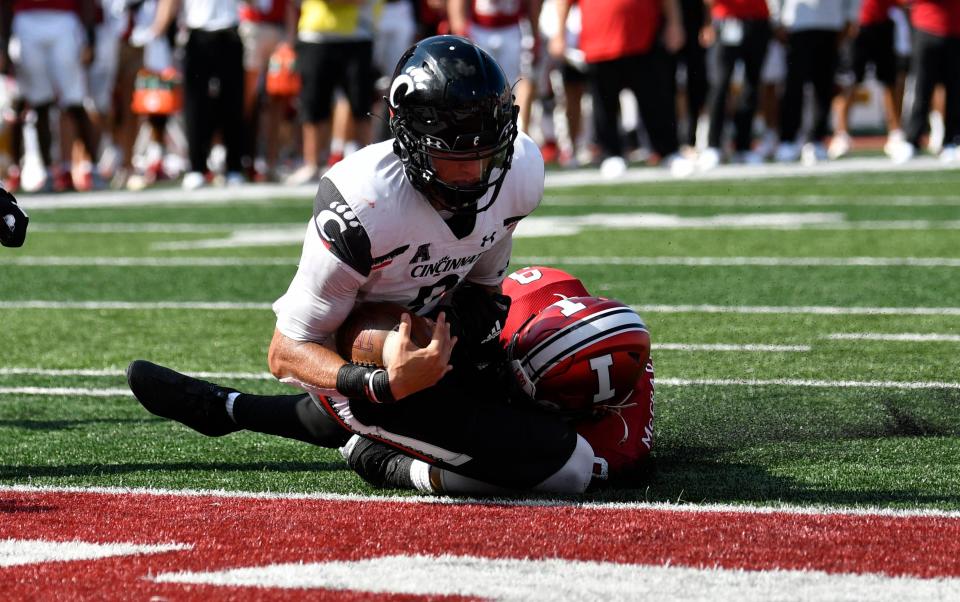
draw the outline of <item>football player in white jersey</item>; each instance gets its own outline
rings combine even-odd
[[[517,112],[510,85],[495,60],[468,40],[454,36],[433,36],[413,46],[399,60],[387,98],[393,140],[369,146],[334,166],[320,182],[297,273],[285,294],[273,305],[278,321],[269,352],[269,368],[278,379],[308,391],[310,398],[285,406],[190,379],[144,361],[132,362],[127,379],[138,400],[151,412],[181,421],[204,434],[221,435],[243,428],[306,440],[325,446],[342,445],[352,432],[373,438],[449,471],[446,492],[477,491],[479,482],[509,488],[571,493],[584,491],[591,479],[595,455],[589,444],[565,421],[530,408],[506,404],[501,385],[482,371],[488,353],[494,353],[509,301],[498,292],[510,258],[512,232],[518,221],[537,208],[543,193],[544,165],[536,143],[516,129]],[[350,364],[330,346],[334,333],[358,301],[391,301],[436,320],[431,344],[421,349],[409,340],[410,316],[401,323],[401,355],[385,370]],[[449,310],[436,312],[442,298]]]

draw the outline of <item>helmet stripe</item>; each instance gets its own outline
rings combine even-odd
[[[572,324],[557,331],[533,347],[526,355],[530,357],[537,355],[545,347],[552,344],[555,340],[581,328],[586,327],[600,319],[613,314],[626,313],[632,314],[640,321],[640,317],[631,309],[624,306],[615,306],[578,319]]]
[[[595,343],[626,332],[648,332],[646,326],[637,314],[628,308],[622,308],[627,311],[607,312],[598,319],[577,325],[577,328],[566,329],[558,333],[525,357],[522,364],[527,367],[532,381],[536,382],[551,368],[566,358]]]

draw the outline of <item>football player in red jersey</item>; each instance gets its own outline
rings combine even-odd
[[[618,302],[591,296],[579,279],[559,269],[539,266],[519,269],[504,279],[503,291],[513,301],[501,336],[514,376],[535,402],[571,416],[578,433],[590,443],[597,459],[595,477],[615,479],[635,471],[649,455],[653,441],[654,397],[654,371],[650,353],[650,338],[647,329],[633,311]],[[568,355],[545,366],[543,358],[564,339]],[[573,332],[564,337],[558,336],[565,328]],[[590,326],[580,326],[591,319]]]
[[[499,339],[506,352],[504,370],[511,403],[541,407],[547,415],[563,415],[592,447],[594,455],[593,486],[630,480],[639,473],[653,446],[654,375],[650,352],[650,337],[644,322],[633,310],[618,301],[591,296],[581,281],[564,271],[547,267],[527,267],[511,273],[502,286],[512,303]],[[426,493],[507,494],[511,490],[463,477],[447,469],[429,466],[371,439],[354,436],[341,451],[350,465],[361,477],[377,487],[414,488]]]

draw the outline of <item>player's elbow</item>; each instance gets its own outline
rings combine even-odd
[[[273,376],[278,379],[282,379],[289,375],[290,339],[277,330],[276,330],[270,344],[268,352],[268,367]]]

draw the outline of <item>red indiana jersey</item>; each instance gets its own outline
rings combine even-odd
[[[575,424],[578,433],[590,443],[596,456],[606,462],[605,468],[613,477],[632,469],[648,457],[653,443],[654,393],[654,374],[652,362],[647,361],[640,373],[632,392],[607,411],[597,416],[578,420]],[[532,316],[563,299],[589,296],[589,292],[579,280],[562,270],[546,267],[528,267],[513,272],[503,282],[503,292],[512,299],[506,323],[501,334],[501,343],[509,345],[515,334],[521,331]]]
[[[516,25],[520,20],[523,13],[523,0],[472,0],[472,21],[480,26],[494,28]]]

